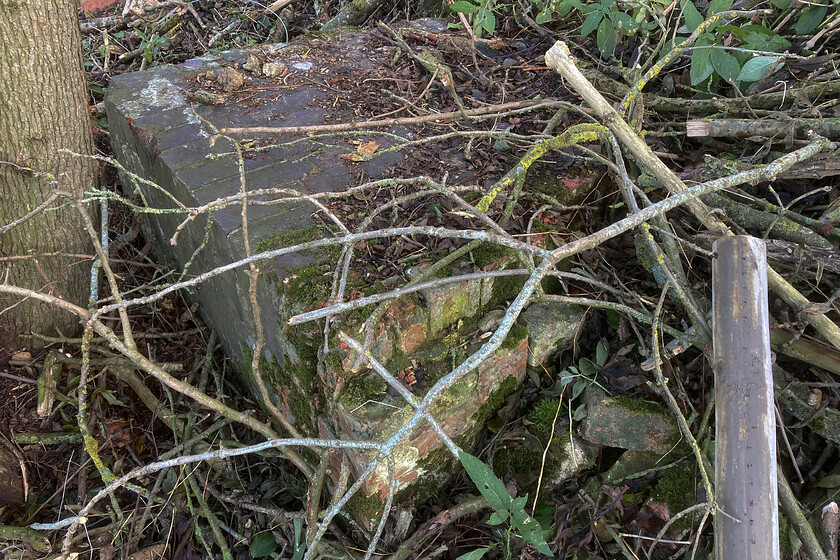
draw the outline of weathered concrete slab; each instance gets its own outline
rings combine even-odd
[[[265,125],[299,126],[351,120],[359,109],[342,100],[331,83],[362,88],[358,78],[389,62],[392,52],[371,45],[363,34],[350,33],[328,40],[316,39],[249,52],[235,51],[114,78],[106,100],[114,153],[128,170],[160,186],[138,185],[148,206],[173,212],[148,214],[148,223],[157,238],[159,250],[192,277],[245,257],[241,204],[233,204],[200,215],[185,224],[179,207],[196,208],[235,195],[243,188],[232,143],[223,137],[211,144],[214,129],[230,126]],[[338,253],[326,249],[316,253],[295,253],[262,263],[258,296],[267,342],[261,360],[261,375],[278,407],[303,435],[384,441],[406,420],[412,408],[388,392],[383,381],[373,374],[349,372],[350,359],[333,340],[325,357],[322,348],[323,323],[293,328],[286,326],[290,315],[324,305],[332,281],[331,266]],[[387,312],[377,328],[373,354],[420,395],[464,356],[478,317],[505,299],[495,296],[492,282],[472,282],[465,290],[425,291],[422,298],[409,296]],[[285,135],[268,149],[246,151],[244,188],[252,201],[273,201],[277,196],[261,190],[280,188],[306,194],[341,191],[361,180],[382,177],[405,156],[394,151],[357,164],[341,157],[343,140]],[[456,385],[435,404],[434,415],[459,444],[470,450],[485,420],[523,380],[527,358],[527,329],[519,325],[491,359]],[[249,297],[249,279],[244,267],[209,279],[193,295],[207,324],[215,329],[244,380],[257,392],[249,362],[256,335]],[[310,202],[300,201],[271,205],[248,205],[249,242],[254,252],[282,247],[328,235]],[[446,466],[446,452],[430,428],[423,426],[396,451],[397,490],[416,494],[417,482],[435,489]],[[386,472],[377,472],[355,504],[356,517],[366,525],[376,514],[387,491]],[[229,88],[208,82],[209,74],[231,68],[244,78]],[[245,70],[269,64],[287,68],[283,76],[273,79]],[[225,103],[209,105],[193,102],[206,87]],[[364,456],[355,454],[354,475],[365,469]],[[358,318],[336,318],[339,328],[349,328]],[[357,287],[370,293],[373,287],[357,280]],[[337,455],[331,477],[339,474]],[[176,244],[169,243],[178,230]]]

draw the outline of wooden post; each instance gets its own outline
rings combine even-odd
[[[713,265],[713,332],[716,411],[716,502],[723,511],[715,516],[715,559],[720,560],[776,560],[780,559],[778,521],[776,438],[769,329],[766,254],[764,242],[749,236],[728,236],[717,241],[714,246],[717,256]]]

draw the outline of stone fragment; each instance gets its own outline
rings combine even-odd
[[[276,61],[274,62],[270,62],[263,64],[262,69],[263,74],[267,77],[276,77],[283,76],[288,70],[287,66],[281,62]]]
[[[229,92],[235,91],[243,86],[245,82],[245,76],[233,68],[225,67],[210,70],[206,73],[206,77],[216,83],[218,87],[224,91]]]
[[[429,311],[429,335],[434,336],[457,321],[475,315],[481,309],[481,280],[472,280],[464,282],[445,284],[424,289],[420,292],[425,300]],[[455,264],[452,268],[452,275],[460,275],[471,271],[462,268]]]
[[[528,360],[528,366],[535,367],[544,364],[551,355],[565,348],[575,340],[580,321],[582,317],[582,311],[576,306],[550,301],[537,301],[522,312],[520,319],[529,329],[529,340],[530,344]]]
[[[559,446],[558,450],[552,451],[552,461],[546,467],[546,472],[544,478],[545,487],[550,488],[559,486],[581,472],[593,466],[597,452],[596,446],[583,440],[573,433],[565,432],[561,434],[555,434],[555,440],[552,444],[552,448]]]
[[[253,53],[249,53],[246,59],[241,66],[244,70],[256,74],[260,73],[261,65],[259,58],[255,55]]]
[[[586,406],[586,416],[581,424],[580,433],[583,438],[593,443],[606,446],[638,451],[667,452],[677,441],[678,430],[675,422],[662,407],[639,398],[622,396],[610,396],[596,386],[591,385],[584,391],[584,399]]]
[[[386,319],[394,336],[397,352],[407,355],[413,354],[427,342],[428,313],[416,298],[406,297],[399,302],[390,306],[386,314]]]

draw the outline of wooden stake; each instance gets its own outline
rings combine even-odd
[[[713,332],[716,411],[716,501],[724,513],[715,516],[715,556],[717,560],[779,560],[776,439],[769,331],[766,252],[763,241],[749,236],[731,236],[717,240],[713,246],[718,256],[713,262]]]

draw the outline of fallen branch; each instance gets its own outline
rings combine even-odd
[[[562,75],[569,83],[586,101],[602,121],[631,152],[637,160],[661,182],[672,195],[683,194],[688,187],[658,158],[618,113],[585,78],[570,59],[568,49],[563,42],[558,41],[545,55],[547,65]],[[772,269],[768,267],[768,283],[772,291],[797,310],[803,309],[810,304],[809,300]],[[729,229],[721,219],[710,212],[708,207],[699,200],[693,199],[687,202],[686,206],[702,224],[710,230],[725,235],[731,235]],[[840,327],[823,313],[813,313],[804,318],[834,346],[840,350]],[[742,172],[725,179],[730,180],[740,176],[742,182],[754,182],[773,180],[783,169],[788,169],[793,162],[785,156],[762,169],[745,172],[753,175],[747,179]],[[820,139],[808,145],[812,147],[805,159],[825,149],[835,149],[835,145],[825,139]],[[799,150],[788,155],[803,153]],[[797,161],[804,161],[796,156]]]
[[[840,119],[835,118],[817,119],[803,119],[796,118],[787,120],[757,119],[705,119],[687,120],[686,125],[686,137],[719,137],[743,139],[750,137],[763,137],[784,140],[790,138],[805,139],[811,131],[827,138],[835,139],[840,138]]]
[[[533,110],[547,108],[554,108],[560,106],[563,102],[554,100],[544,101],[520,101],[444,113],[438,113],[413,117],[360,121],[352,121],[344,123],[288,127],[255,127],[223,128],[219,130],[219,135],[242,134],[297,134],[304,135],[330,132],[377,128],[384,128],[395,126],[430,123],[449,124],[450,121],[463,119],[465,117],[488,116],[501,111],[518,110]]]

